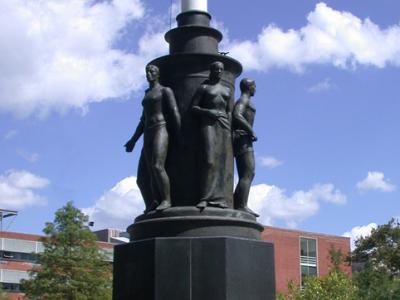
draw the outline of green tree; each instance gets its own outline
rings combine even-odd
[[[379,270],[369,264],[366,265],[364,270],[353,274],[353,282],[357,285],[359,298],[363,300],[400,300],[400,283],[398,279],[391,277],[389,273],[383,270]]]
[[[346,256],[340,250],[330,249],[330,255],[331,266],[329,274],[327,276],[321,277],[310,276],[305,279],[301,288],[292,282],[289,285],[289,293],[285,295],[281,294],[277,295],[279,300],[356,300],[360,299],[358,296],[358,289],[347,274],[342,271],[341,267],[345,262]]]
[[[360,263],[367,263],[373,267],[378,267],[380,271],[384,270],[389,273],[391,277],[396,277],[400,275],[400,227],[398,221],[393,219],[386,224],[378,226],[377,228],[372,230],[371,235],[367,237],[358,239],[355,244],[356,248],[353,252],[352,261]]]
[[[11,300],[11,299],[7,293],[1,286],[0,284],[0,300]]]
[[[381,225],[372,231],[370,236],[356,240],[356,248],[353,252],[352,257],[352,262],[363,265],[362,271],[354,273],[353,277],[355,282],[359,288],[359,294],[361,299],[366,300],[400,300],[400,294],[400,228],[399,224],[395,219],[391,219],[387,224]]]
[[[289,284],[289,293],[286,295],[281,294],[277,296],[279,300],[355,300],[359,299],[357,295],[357,288],[347,274],[340,271],[332,271],[327,276],[321,277],[308,277],[303,284],[302,288],[292,283]]]
[[[55,215],[55,219],[53,223],[47,223],[43,231],[47,235],[42,241],[44,245],[44,252],[38,256],[39,267],[35,268],[31,271],[31,279],[22,282],[23,289],[29,299],[46,300],[107,300],[111,299],[111,291],[112,277],[111,265],[106,262],[106,257],[100,250],[97,245],[95,235],[84,224],[89,220],[81,211],[73,206],[72,202],[68,202],[65,206],[57,211]]]

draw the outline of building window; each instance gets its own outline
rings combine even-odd
[[[9,292],[21,292],[21,288],[20,284],[14,283],[2,283],[2,289],[3,287],[4,291]]]
[[[8,251],[0,251],[0,260],[13,261],[21,261],[25,262],[36,263],[37,261],[37,255],[29,253],[14,252]]]
[[[309,276],[318,276],[317,267],[317,243],[316,239],[309,238],[305,238],[301,237],[300,240],[300,259],[301,279],[301,283],[303,286],[304,279]]]
[[[2,253],[2,257],[6,259],[14,259],[14,253],[12,252],[7,251],[3,251]]]

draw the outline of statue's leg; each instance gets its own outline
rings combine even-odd
[[[163,210],[167,208],[171,207],[170,190],[170,183],[168,175],[165,169],[165,163],[168,151],[168,134],[166,126],[161,126],[155,130],[154,138],[152,146],[152,155],[151,166],[153,178],[159,194],[160,196],[160,204],[157,208],[157,210]]]
[[[155,208],[154,205],[154,197],[152,193],[151,182],[149,170],[146,161],[144,148],[143,148],[140,156],[137,174],[137,184],[141,192],[146,207],[145,212],[146,213],[151,210]]]
[[[248,208],[247,204],[251,185],[253,179],[255,175],[255,160],[253,151],[248,151],[241,154],[236,157],[236,164],[238,172],[239,177],[239,181],[236,187],[234,194],[234,203],[235,209],[242,210],[252,214],[258,216],[257,214]]]
[[[222,154],[217,153],[216,149],[221,149],[221,147],[218,147],[217,143],[221,143],[221,141],[218,141],[216,129],[217,131],[218,129],[214,123],[213,125],[207,125],[202,128],[202,157],[201,174],[200,176],[201,180],[200,185],[201,197],[200,201],[196,206],[200,208],[205,208],[207,205],[212,204],[219,207],[227,207],[226,203],[222,203],[223,199],[218,198],[215,191],[218,191],[218,175],[217,164],[218,156]]]

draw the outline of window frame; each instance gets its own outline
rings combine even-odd
[[[303,279],[302,266],[309,267],[314,267],[316,268],[316,277],[319,277],[319,255],[318,244],[319,240],[318,237],[314,237],[306,236],[301,235],[300,237],[299,235],[299,247],[298,251],[299,259],[299,270],[300,286],[303,286]],[[302,264],[302,257],[308,258],[314,258],[314,257],[308,256],[302,256],[301,253],[301,245],[302,239],[313,240],[315,241],[315,262],[315,266],[312,264]],[[307,246],[307,251],[308,249],[308,244]]]

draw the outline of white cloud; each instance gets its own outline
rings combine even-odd
[[[271,168],[269,169],[275,168],[283,164],[283,161],[281,161],[274,157],[270,156],[260,156],[259,159],[261,163],[261,165],[266,167]]]
[[[0,175],[0,207],[6,209],[21,209],[27,207],[27,206],[42,205],[46,204],[46,199],[43,197],[35,193],[35,190],[42,189],[49,185],[50,181],[45,178],[33,174],[27,171],[9,170],[4,175]]]
[[[40,157],[41,156],[37,153],[31,153],[24,150],[19,150],[21,149],[17,150],[17,154],[25,160],[31,163],[34,163],[38,161]]]
[[[396,188],[396,186],[390,183],[389,180],[385,180],[385,176],[384,173],[380,172],[368,172],[367,177],[363,180],[357,183],[357,188],[361,191],[371,190],[375,190],[383,192],[393,192]]]
[[[295,191],[291,196],[287,196],[285,191],[273,185],[259,184],[251,187],[249,199],[249,205],[252,209],[260,214],[260,222],[266,225],[271,225],[274,220],[282,220],[286,222],[289,227],[296,227],[298,223],[316,214],[319,210],[321,201],[337,204],[344,204],[346,201],[346,197],[340,190],[336,189],[333,184],[316,184],[313,188],[308,191]]]
[[[289,226],[294,227],[300,222],[314,215],[318,212],[321,201],[338,204],[342,204],[346,202],[346,196],[344,195],[331,184],[318,184],[308,191],[296,191],[291,196],[287,196],[284,191],[277,187],[265,184],[253,185],[250,192],[249,206],[257,212],[261,214],[260,221],[265,225],[271,224],[275,220],[284,220]],[[96,229],[109,228],[116,228],[125,230],[127,226],[133,223],[135,217],[143,213],[145,206],[139,189],[136,183],[136,177],[132,176],[123,179],[112,188],[101,196],[93,206],[82,209],[85,214],[89,215],[90,220],[95,222]]]
[[[90,221],[94,221],[94,225],[96,229],[111,228],[116,228],[124,230],[134,221],[135,216],[141,214],[145,208],[140,191],[136,183],[136,177],[132,177],[125,178],[119,182],[110,190],[104,193],[96,202],[93,206],[82,209],[85,214],[89,215]]]
[[[9,140],[16,136],[18,133],[18,131],[16,130],[11,130],[5,133],[7,134],[4,135],[4,139]]]
[[[332,88],[332,84],[330,79],[328,78],[314,85],[307,88],[307,91],[311,93],[317,93],[327,91],[331,89]]]
[[[64,112],[72,108],[85,112],[90,103],[103,101],[107,99],[127,96],[133,91],[139,90],[144,82],[144,67],[148,60],[154,58],[154,54],[167,49],[167,45],[164,41],[156,46],[142,47],[135,53],[129,53],[115,47],[131,23],[141,20],[145,14],[144,5],[138,0],[117,0],[103,1],[81,0],[10,0],[2,3],[0,15],[0,38],[6,42],[0,44],[0,63],[2,70],[0,77],[0,111],[9,112],[21,118],[35,113],[45,115],[52,111]]]
[[[336,11],[322,2],[316,5],[315,10],[310,13],[307,18],[307,25],[297,30],[293,29],[285,31],[272,24],[264,28],[258,36],[256,41],[233,41],[230,45],[230,55],[241,61],[247,70],[253,70],[264,71],[274,67],[291,69],[297,71],[302,71],[307,64],[329,64],[342,68],[352,68],[358,65],[370,65],[380,68],[390,65],[398,66],[400,62],[400,26],[396,25],[383,29],[368,19],[362,20],[348,12]]]
[[[174,22],[175,22],[176,25],[176,17],[181,11],[181,5],[180,0],[174,0],[171,5],[170,7],[170,11],[171,23]],[[171,26],[173,25],[172,23]]]
[[[343,236],[348,237],[351,239],[351,250],[354,250],[355,248],[355,241],[362,237],[368,237],[371,233],[372,229],[375,229],[379,226],[375,223],[370,223],[370,224],[363,226],[357,226],[353,228],[349,231],[344,233]]]

